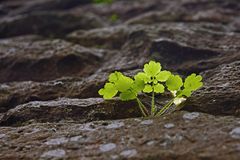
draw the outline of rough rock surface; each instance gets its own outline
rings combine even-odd
[[[49,80],[60,77],[64,76],[73,75],[84,77],[84,76],[92,74],[104,59],[104,51],[95,49],[86,48],[82,46],[75,44],[70,43],[63,40],[57,40],[59,39],[51,40],[32,40],[12,39],[7,39],[3,40],[0,40],[1,51],[0,60],[1,64],[0,73],[0,82],[22,81],[27,80],[42,81]]]
[[[240,48],[240,3],[236,0],[117,0],[110,4],[93,4],[91,0],[33,0],[2,0],[0,4],[0,159],[107,159],[175,159],[182,160],[223,159],[236,160],[240,159]],[[137,72],[150,58],[160,61],[163,67],[180,74],[184,77],[193,72],[201,74],[204,80],[204,86],[188,100],[182,110],[157,118],[141,119],[139,111],[135,102],[122,102],[118,99],[106,101],[99,97],[97,92],[104,84],[109,73],[116,70],[121,71],[130,76]],[[168,95],[158,95],[156,100],[159,108],[168,99]],[[143,95],[143,103],[148,103],[149,96]]]
[[[1,150],[0,159],[14,159],[18,158],[27,159],[99,159],[176,159],[182,160],[203,159],[228,159],[235,160],[239,159],[240,153],[240,119],[233,117],[217,117],[206,114],[195,112],[178,112],[166,117],[154,119],[132,119],[112,121],[96,121],[83,124],[67,123],[36,123],[19,127],[2,127],[0,133],[0,142]]]

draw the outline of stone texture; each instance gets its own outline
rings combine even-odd
[[[219,25],[208,23],[192,23],[190,24],[173,22],[169,23],[146,25],[123,25],[115,27],[85,31],[78,31],[71,33],[68,37],[69,40],[87,46],[95,46],[99,43],[103,47],[116,49],[121,48],[121,54],[115,55],[109,63],[105,64],[107,70],[111,69],[114,70],[127,70],[124,68],[137,68],[149,59],[153,58],[159,60],[167,68],[185,74],[193,72],[200,72],[217,66],[224,63],[228,63],[234,60],[240,59],[239,46],[239,33],[234,34],[226,31],[223,25]],[[137,59],[137,62],[131,62]],[[113,69],[113,63],[115,66]]]
[[[240,61],[235,61],[235,62],[228,64],[224,64],[214,69],[210,70],[207,71],[203,73],[204,77],[206,80],[203,88],[196,92],[196,93],[193,98],[191,98],[188,109],[192,110],[199,111],[202,111],[213,114],[223,114],[228,115],[226,114],[240,116],[240,106],[239,102],[240,98],[240,79],[239,81],[240,73]]]
[[[0,117],[0,126],[11,125],[22,125],[30,123],[43,122],[41,123],[47,122],[51,122],[68,121],[81,123],[93,120],[114,119],[120,119],[138,116],[140,115],[137,106],[136,102],[129,102],[125,103],[119,100],[105,101],[101,98],[77,99],[71,99],[63,98],[58,100],[46,101],[34,101],[21,105],[15,107],[15,108],[11,109]]]
[[[0,112],[5,111],[16,106],[17,105],[25,103],[32,101],[41,101],[52,100],[61,97],[76,98],[80,98],[99,97],[97,92],[104,84],[108,75],[109,74],[103,74],[93,75],[86,78],[67,78],[67,77],[50,81],[40,82],[28,81],[20,82],[4,83],[0,85]]]
[[[113,121],[97,121],[84,124],[64,123],[47,123],[41,124],[37,123],[20,127],[1,127],[0,134],[5,133],[7,136],[0,138],[0,142],[1,150],[0,159],[15,159],[20,157],[23,159],[46,159],[50,158],[69,159],[125,159],[151,159],[155,160],[162,159],[196,160],[205,159],[225,159],[238,160],[240,155],[239,148],[240,140],[232,136],[238,134],[239,123],[240,119],[231,116],[223,117],[217,117],[201,113],[195,119],[185,120],[183,117],[189,112],[179,112],[160,118],[153,119],[151,124],[141,124],[144,120],[139,118]],[[114,123],[122,123],[125,124],[118,128],[107,128]],[[165,128],[164,125],[170,123],[174,124],[175,128]],[[31,147],[31,152],[28,151]]]
[[[36,34],[45,36],[50,37],[62,37],[66,34],[76,29],[90,29],[94,28],[103,27],[104,25],[98,16],[94,15],[90,13],[86,13],[81,15],[76,15],[67,13],[47,12],[43,12],[39,13],[25,14],[21,15],[4,18],[1,18],[0,23],[0,38],[6,38],[4,37],[32,34]]]
[[[240,143],[239,139],[240,115],[239,97],[240,93],[239,71],[240,57],[240,22],[239,15],[240,3],[236,0],[132,0],[118,0],[111,4],[94,4],[89,0],[2,0],[0,4],[0,146],[0,159],[97,159],[176,159],[181,160],[224,159],[238,160],[240,156]],[[171,114],[172,108],[163,117],[143,119],[139,118],[140,114],[135,101],[122,102],[118,99],[106,101],[99,97],[98,90],[104,85],[110,72],[117,70],[129,76],[133,76],[150,58],[160,61],[163,67],[179,74],[184,77],[193,72],[203,75],[204,86],[185,102],[185,106],[179,109],[186,111],[176,111]],[[156,96],[157,107],[161,108],[169,99],[170,94]],[[140,95],[143,103],[149,106],[150,99],[149,95]],[[110,17],[117,16],[115,20]]]
[[[95,68],[99,65],[104,56],[104,51],[102,50],[91,49],[62,40],[58,39],[52,40],[29,40],[9,39],[5,39],[0,41],[0,82],[20,81],[29,80],[40,81],[49,80],[60,77],[65,76],[73,75],[80,76],[85,76],[90,74],[94,72]]]

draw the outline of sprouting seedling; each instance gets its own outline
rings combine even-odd
[[[154,97],[155,99],[155,93],[164,93],[164,88],[165,88],[162,82],[166,82],[169,77],[172,74],[168,71],[161,71],[161,64],[153,61],[148,62],[150,63],[144,65],[144,69],[142,70],[145,72],[141,72],[136,75],[135,78],[136,79],[142,80],[144,83],[144,87],[142,91],[145,93],[152,93],[151,113],[151,115],[154,115],[156,112],[156,108],[154,102],[155,102]]]
[[[202,87],[203,83],[202,82],[202,77],[194,73],[187,77],[184,82],[179,75],[175,75],[168,71],[162,69],[160,62],[151,61],[144,65],[143,71],[136,74],[133,79],[124,75],[119,72],[115,72],[110,74],[107,82],[102,89],[99,90],[99,94],[105,99],[111,99],[118,94],[120,98],[123,101],[136,100],[143,116],[159,116],[164,114],[173,104],[177,107],[181,105],[187,98],[191,96],[192,93]],[[161,94],[165,92],[166,89],[172,93],[173,97],[168,103],[159,110],[157,108],[155,104],[155,94]],[[138,95],[142,93],[147,93],[147,94],[151,93],[152,95],[151,110],[149,111],[146,106],[142,103],[138,97]]]

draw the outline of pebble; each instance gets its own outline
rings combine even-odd
[[[107,152],[112,150],[116,148],[116,144],[112,143],[107,143],[109,144],[104,144],[100,145],[100,148],[99,148],[101,152]]]
[[[193,112],[191,113],[186,113],[183,115],[183,119],[188,120],[193,120],[197,118],[197,116],[198,118],[200,114],[197,112]]]
[[[107,126],[106,125],[106,129],[116,129],[121,127],[125,125],[124,124],[123,122],[116,122],[118,121],[114,122],[110,124]]]
[[[57,150],[52,150],[45,152],[41,155],[41,158],[64,158],[66,154],[65,150],[61,149],[55,149]]]
[[[45,144],[50,145],[59,145],[67,142],[68,141],[65,137],[61,137],[61,138],[50,139],[49,141],[45,142]]]
[[[5,137],[7,135],[5,134],[0,134],[0,139]]]
[[[82,136],[73,136],[75,137],[71,137],[70,140],[70,141],[74,141],[72,142],[77,141],[78,141],[84,137]]]
[[[163,126],[168,129],[175,127],[176,126],[172,123],[168,123]]]
[[[155,144],[155,141],[152,140],[152,141],[147,142],[147,145],[150,146]]]
[[[145,125],[149,125],[153,123],[153,120],[145,120],[143,121],[139,124]]]
[[[87,123],[81,126],[80,129],[80,130],[85,131],[94,131],[97,129],[95,128],[94,127],[93,123],[89,122],[91,123]]]
[[[120,153],[120,155],[126,158],[130,158],[135,156],[137,153],[136,149],[131,149],[129,150],[125,150]]]
[[[240,127],[236,127],[238,128],[234,128],[230,133],[231,137],[236,139],[240,139]]]
[[[111,159],[118,159],[120,157],[117,155],[111,155]]]
[[[10,86],[5,84],[1,84],[0,87],[0,89],[6,89],[10,88]]]

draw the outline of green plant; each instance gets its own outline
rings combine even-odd
[[[109,19],[110,19],[111,22],[114,23],[119,20],[119,16],[116,14],[112,14]]]
[[[112,4],[113,2],[113,0],[93,0],[93,3],[98,4]]]
[[[178,107],[189,97],[190,97],[192,93],[202,87],[203,85],[201,76],[194,73],[189,76],[183,81],[179,75],[175,75],[168,71],[162,69],[160,62],[151,61],[144,65],[143,71],[136,74],[133,79],[124,75],[121,73],[116,71],[110,74],[107,82],[104,86],[104,88],[100,89],[98,93],[105,99],[111,99],[118,94],[120,98],[123,101],[136,100],[143,116],[158,116],[163,115],[174,103]],[[171,92],[173,98],[164,106],[159,110],[157,108],[155,104],[155,94],[160,94],[164,93],[166,89]],[[145,106],[137,96],[142,93],[152,94],[151,108],[150,112]]]

